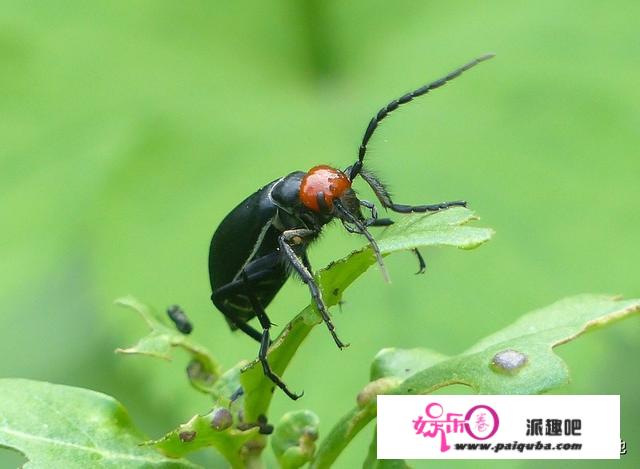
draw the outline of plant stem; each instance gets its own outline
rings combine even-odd
[[[330,468],[337,458],[354,437],[376,416],[376,406],[375,401],[363,408],[357,407],[353,409],[338,422],[327,436],[323,440],[314,458],[310,464],[309,469],[319,469]]]

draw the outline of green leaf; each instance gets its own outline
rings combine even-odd
[[[403,349],[391,348],[384,348],[374,358],[371,367],[370,377],[371,381],[358,395],[356,400],[359,408],[364,408],[368,410],[370,415],[374,408],[377,395],[392,391],[404,379],[449,357],[434,351],[422,348]],[[410,469],[405,460],[377,460],[377,432],[374,433],[363,467],[369,469]]]
[[[450,246],[465,249],[473,249],[489,240],[494,233],[492,229],[467,226],[468,222],[480,219],[471,210],[461,207],[454,207],[446,210],[429,214],[415,214],[404,216],[385,230],[383,238],[379,242],[379,247],[383,253],[390,253],[396,251],[417,248],[423,246]]]
[[[242,425],[232,411],[225,406],[216,405],[209,413],[192,417],[189,421],[157,440],[147,441],[144,445],[155,447],[167,456],[175,458],[183,456],[191,452],[210,447],[216,448],[227,460],[233,468],[242,468],[246,466],[247,458],[253,457],[252,451],[259,453],[264,446],[264,437],[259,435],[259,427],[255,425],[248,425],[243,429],[237,429]],[[261,443],[261,447],[246,448],[245,444],[251,440]]]
[[[301,467],[312,459],[315,451],[315,442],[318,437],[319,420],[316,414],[308,410],[292,411],[284,415],[276,426],[271,442],[273,451],[282,469],[295,469]]]
[[[448,358],[446,355],[430,350],[422,348],[403,349],[391,348],[384,348],[374,358],[371,367],[370,377],[371,381],[387,377],[396,377],[404,379],[420,371]]]
[[[395,392],[403,394],[426,394],[448,384],[457,383],[469,386],[478,394],[535,394],[544,392],[567,383],[569,379],[568,369],[564,361],[553,352],[552,348],[574,339],[583,333],[638,312],[640,308],[640,300],[621,301],[615,297],[594,295],[581,295],[561,300],[547,307],[531,312],[504,329],[483,339],[462,354],[436,364],[405,380]],[[510,361],[501,363],[505,354],[523,358],[522,363]]]
[[[451,384],[463,384],[482,394],[534,394],[543,393],[567,383],[569,379],[568,367],[553,351],[553,347],[569,342],[585,332],[640,312],[640,299],[622,301],[616,297],[597,295],[580,295],[559,301],[547,307],[528,313],[506,328],[483,339],[462,354],[448,358],[428,350],[385,349],[377,355],[372,366],[372,381],[358,395],[358,406],[340,420],[321,444],[310,468],[329,468],[351,439],[376,415],[375,394],[427,394]],[[399,379],[412,369],[419,370],[396,385],[393,381]]]
[[[321,442],[314,458],[309,465],[309,469],[330,468],[340,454],[348,445],[355,436],[375,417],[376,413],[375,402],[363,408],[358,406],[351,410],[344,416],[339,421],[325,438]]]
[[[189,379],[193,387],[198,390],[218,397],[215,391],[215,384],[221,373],[221,367],[213,358],[207,348],[199,344],[189,337],[177,331],[174,325],[169,323],[168,318],[160,317],[150,308],[133,297],[129,296],[116,300],[116,304],[122,306],[138,313],[148,326],[151,332],[132,347],[116,349],[116,352],[124,354],[135,354],[151,356],[171,361],[171,352],[174,347],[183,348],[192,358],[187,369]]]
[[[134,426],[124,407],[114,399],[104,394],[78,388],[20,379],[0,379],[0,445],[19,451],[29,459],[28,468],[63,469],[98,467],[129,468],[155,467],[162,468],[194,468],[199,467],[186,460],[169,459],[152,449],[139,446],[144,437]]]
[[[393,252],[427,246],[451,246],[463,249],[472,249],[489,240],[493,233],[492,229],[465,226],[470,222],[478,219],[473,212],[465,208],[457,207],[430,214],[414,214],[403,217],[395,224],[386,229],[378,244],[383,256]],[[316,277],[321,287],[325,304],[329,307],[337,304],[346,288],[376,262],[371,247],[367,246],[317,272]],[[313,304],[307,307],[288,324],[271,346],[268,357],[272,370],[277,374],[282,375],[293,356],[314,326],[322,322]],[[260,415],[266,415],[273,393],[274,384],[265,377],[259,362],[255,360],[241,373],[241,383],[245,392],[245,413],[248,419],[255,419]]]

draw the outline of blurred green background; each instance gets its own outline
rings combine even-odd
[[[317,1],[225,2],[126,1],[0,2],[0,256],[0,376],[24,377],[91,388],[113,395],[125,404],[144,431],[155,437],[210,405],[206,398],[191,391],[184,377],[185,360],[168,363],[113,355],[113,348],[133,343],[146,330],[135,316],[112,305],[115,298],[130,293],[160,309],[174,303],[182,305],[195,323],[194,337],[208,345],[226,367],[257,354],[256,344],[240,334],[232,334],[209,300],[207,259],[210,236],[225,214],[247,195],[280,175],[322,163],[345,167],[352,162],[368,119],[386,102],[488,51],[498,57],[386,120],[371,143],[367,163],[387,181],[401,203],[429,203],[465,198],[497,235],[478,251],[427,250],[428,272],[415,277],[416,261],[409,253],[387,260],[393,283],[385,286],[374,268],[347,292],[343,312],[334,311],[339,332],[352,346],[341,353],[323,328],[316,329],[284,377],[294,391],[305,390],[304,398],[294,403],[278,392],[271,420],[291,409],[310,408],[321,416],[323,435],[351,405],[367,379],[369,362],[380,348],[424,346],[454,354],[530,310],[579,292],[599,292],[638,296],[640,168],[638,141],[640,125],[640,2],[507,2]],[[622,394],[622,432],[630,451],[618,465],[635,468],[640,460],[639,323],[635,318],[586,336],[558,350],[572,368],[572,382],[559,393]],[[311,262],[318,268],[364,243],[335,225],[311,251]],[[273,321],[281,326],[310,300],[305,286],[291,280],[269,309]],[[370,440],[371,427],[343,454],[336,468],[360,467]],[[536,462],[469,462],[416,463],[415,467],[537,467]],[[13,467],[23,459],[0,450],[0,467]],[[609,462],[562,462],[569,467],[608,467]],[[220,463],[209,455],[200,458],[215,467]]]

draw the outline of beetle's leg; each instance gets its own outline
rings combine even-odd
[[[344,224],[349,223],[355,226],[358,230],[358,232],[366,237],[372,250],[385,282],[389,283],[390,282],[388,274],[382,258],[382,254],[376,241],[368,230],[361,217],[355,215],[345,208],[339,198],[334,201],[334,207],[336,214]]]
[[[218,297],[223,296],[231,295],[238,292],[244,292],[244,281],[240,278],[216,289],[212,296]],[[271,273],[268,271],[258,271],[260,272],[248,273],[247,275],[250,282],[258,281],[261,280]],[[245,269],[245,273],[247,268],[251,266],[250,263]]]
[[[233,324],[237,328],[253,339],[260,343],[262,339],[262,334],[242,319],[237,318],[234,314],[229,314],[225,308],[218,307],[227,320]],[[217,302],[216,300],[232,294],[242,288],[244,287],[240,281],[235,281],[220,288],[213,292],[212,296],[210,297],[215,306]]]
[[[381,227],[393,225],[394,221],[388,218],[378,218],[377,210],[374,204],[368,201],[364,200],[360,200],[361,205],[367,208],[371,211],[371,218],[365,220],[364,223],[366,227],[370,226]]]
[[[234,315],[229,313],[219,304],[228,298],[232,297],[236,294],[244,294],[246,289],[245,282],[240,278],[216,289],[211,296],[212,301],[227,319],[237,328],[255,340],[260,343],[262,339],[262,334],[243,320],[238,318]],[[265,256],[248,264],[243,271],[247,276],[250,282],[256,282],[268,277],[273,273],[273,267],[279,265],[281,257],[277,252],[272,255]]]
[[[246,322],[241,320],[237,318],[233,315],[227,314],[225,311],[221,310],[222,314],[231,322],[232,322],[235,327],[243,332],[247,335],[252,338],[258,342],[261,342],[262,338],[262,334]]]
[[[300,257],[305,268],[310,272],[312,272],[312,268],[307,254],[306,251]]]
[[[351,226],[348,223],[343,221],[343,225],[346,230],[350,233],[361,234],[361,233],[358,229]]]
[[[230,318],[233,323],[237,326],[237,328],[255,340],[260,343],[263,336],[257,330],[247,323],[243,321],[235,320],[234,318]]]
[[[264,309],[256,297],[252,290],[250,280],[243,269],[242,276],[246,290],[246,294],[263,329],[261,337],[260,346],[258,357],[262,365],[263,371],[266,376],[292,399],[296,400],[301,397],[303,393],[298,395],[290,391],[286,385],[277,374],[272,371],[267,359],[267,354],[270,344],[270,331],[271,323]]]
[[[359,203],[364,207],[370,210],[371,217],[368,221],[368,222],[372,220],[375,221],[378,217],[377,211],[375,205],[372,203],[366,200],[360,200]]]
[[[310,290],[311,295],[322,318],[330,332],[337,346],[341,349],[348,346],[339,339],[335,331],[335,327],[332,322],[321,295],[321,292],[310,271],[295,252],[292,245],[304,243],[304,238],[317,234],[313,230],[306,229],[285,230],[279,238],[279,242],[280,248],[296,271]]]
[[[366,220],[366,226],[381,227],[385,227],[394,224],[394,221],[388,218],[377,218],[376,220],[372,219]]]
[[[466,207],[466,201],[457,201],[445,202],[438,204],[413,206],[409,205],[397,204],[393,202],[389,193],[382,182],[371,173],[361,169],[360,174],[365,181],[367,182],[383,206],[396,212],[403,213],[420,212],[434,212],[446,209],[455,206],[459,206]]]
[[[378,218],[372,219],[366,221],[366,226],[381,227],[391,226],[394,222],[393,220],[386,218]],[[419,270],[415,274],[423,274],[426,269],[426,263],[423,257],[417,248],[411,250],[417,256],[419,264]]]
[[[418,259],[419,264],[419,268],[418,272],[415,273],[417,274],[422,274],[425,272],[426,268],[426,263],[423,257],[420,252],[417,248],[412,249],[412,250],[417,257]]]

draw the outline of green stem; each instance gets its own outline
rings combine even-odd
[[[353,409],[338,422],[327,436],[323,440],[316,454],[309,467],[311,469],[317,469],[330,468],[337,458],[350,442],[376,415],[376,407],[375,401],[363,408],[357,407]]]

